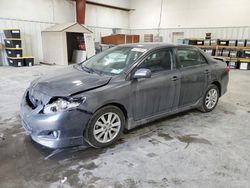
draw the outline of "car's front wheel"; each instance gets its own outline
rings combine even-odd
[[[213,110],[216,106],[218,102],[219,98],[219,91],[217,86],[213,84],[209,86],[204,96],[203,97],[202,106],[198,109],[201,110],[203,112],[209,112]]]
[[[118,107],[110,105],[111,106],[106,106],[102,108],[95,112],[88,124],[86,128],[84,136],[88,143],[94,147],[98,148],[105,147],[111,145],[117,141],[121,135],[124,129],[125,123],[125,118],[123,113]]]

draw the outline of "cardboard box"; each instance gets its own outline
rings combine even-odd
[[[110,44],[117,45],[121,44],[134,43],[138,43],[139,41],[139,35],[128,35],[120,34],[117,34],[113,35],[105,36],[101,38],[102,44]]]
[[[144,34],[144,42],[153,42],[153,34]]]

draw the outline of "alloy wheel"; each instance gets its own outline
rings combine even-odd
[[[121,128],[121,120],[119,116],[115,113],[113,112],[109,112],[100,116],[95,123],[93,132],[96,140],[101,143],[107,143],[113,140],[118,134]]]
[[[213,89],[210,89],[207,93],[205,100],[205,104],[208,109],[210,109],[214,108],[215,104],[216,105],[218,98],[218,93],[216,89],[212,88]]]

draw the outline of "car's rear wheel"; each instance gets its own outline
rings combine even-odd
[[[86,128],[85,135],[84,135],[89,144],[97,148],[106,147],[113,144],[114,143],[119,139],[124,129],[125,123],[125,118],[123,113],[118,107],[109,105],[111,106],[106,106],[100,109],[96,112],[94,114],[88,124]]]
[[[219,91],[217,86],[213,84],[209,86],[204,96],[203,97],[202,106],[198,109],[201,110],[203,112],[209,112],[213,110],[216,106],[218,102],[219,98]]]

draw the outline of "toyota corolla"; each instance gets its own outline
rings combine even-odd
[[[80,145],[87,142],[94,147],[106,147],[116,142],[119,138],[125,129],[129,130],[140,125],[183,111],[196,108],[204,112],[211,112],[216,106],[219,98],[226,92],[229,78],[229,69],[225,63],[214,59],[197,48],[189,46],[179,46],[160,43],[152,43],[148,44],[133,44],[117,46],[98,54],[82,63],[71,66],[55,74],[44,76],[33,81],[25,92],[21,104],[21,114],[22,124],[25,129],[31,136],[34,141],[49,148],[60,148]]]

